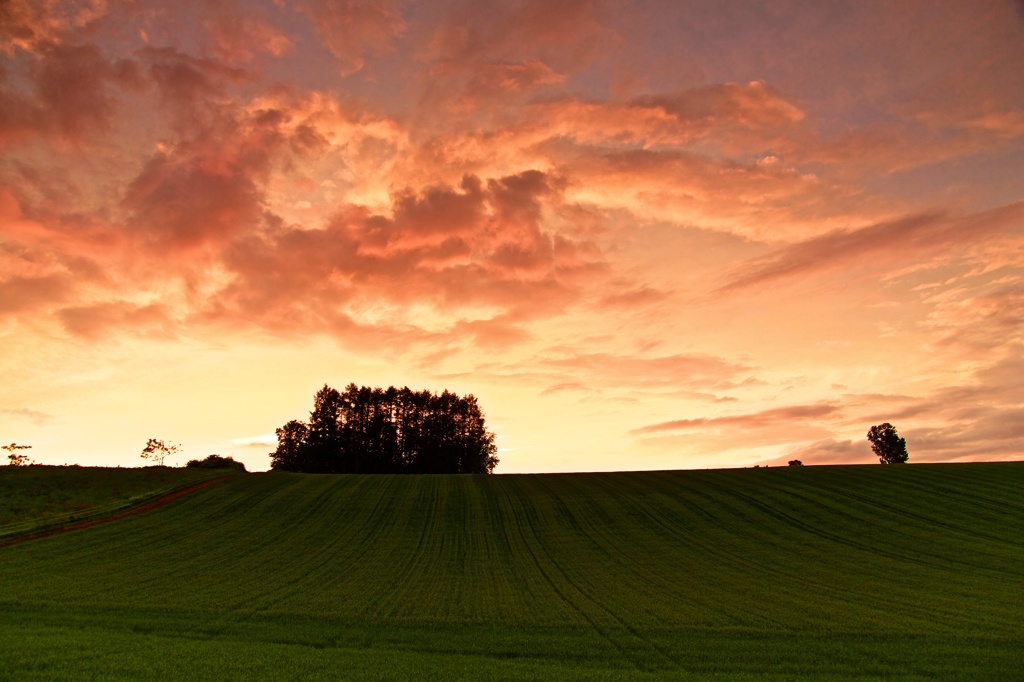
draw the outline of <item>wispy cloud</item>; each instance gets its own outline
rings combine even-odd
[[[791,424],[835,416],[842,408],[836,403],[820,403],[811,405],[799,405],[776,408],[750,413],[709,418],[705,417],[667,421],[636,428],[629,432],[634,435],[640,435],[664,432],[700,429],[715,429],[723,427],[734,427],[738,429],[756,429],[775,426],[782,424]]]
[[[861,263],[870,269],[884,271],[906,262],[908,258],[919,259],[924,255],[959,247],[971,247],[995,235],[1016,227],[1024,216],[1024,204],[1017,203],[984,212],[955,218],[943,213],[918,214],[849,231],[837,231],[792,245],[737,267],[735,275],[720,288],[719,292],[733,292],[815,272]]]
[[[41,426],[49,424],[54,421],[55,417],[50,414],[26,408],[11,408],[7,409],[0,409],[0,413],[6,415],[10,418],[15,418],[24,419],[33,423]]]

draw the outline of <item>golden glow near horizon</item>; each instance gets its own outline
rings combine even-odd
[[[498,472],[627,470],[874,461],[864,434],[872,424],[891,421],[907,439],[912,462],[1017,459],[1024,453],[1024,183],[1024,13],[1011,0],[872,2],[599,2],[204,1],[111,3],[11,0],[0,33],[0,438],[27,445],[35,462],[135,466],[148,437],[182,444],[181,462],[217,452],[265,470],[275,427],[306,415],[321,384],[395,385],[476,394],[501,447]]]

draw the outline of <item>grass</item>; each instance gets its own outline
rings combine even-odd
[[[1018,679],[1024,656],[1024,464],[996,464],[778,468],[719,471],[517,476],[329,476],[270,474],[239,476],[141,516],[0,550],[0,670],[17,679],[139,678],[440,679]]]
[[[33,465],[20,467],[0,466],[0,539],[57,526],[84,519],[100,517],[126,509],[168,492],[226,473],[224,470],[190,469],[163,467],[148,467],[117,469],[94,467]]]

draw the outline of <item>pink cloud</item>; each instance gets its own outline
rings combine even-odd
[[[1018,340],[1008,342],[1001,350],[1002,357],[977,369],[964,384],[941,389],[923,396],[893,396],[878,400],[856,401],[873,405],[871,411],[864,410],[862,404],[855,405],[862,412],[851,423],[867,425],[889,422],[895,425],[907,440],[911,461],[971,461],[1018,456],[1024,447],[1024,432],[1020,405],[1024,403],[1024,387],[1018,379],[1024,371],[1024,348]]]
[[[0,90],[0,148],[20,142],[40,132],[40,122],[44,115],[40,105],[32,99],[15,92]],[[0,69],[0,84],[4,75]]]
[[[1002,112],[925,128],[918,119],[907,118],[857,126],[836,136],[827,138],[811,136],[784,141],[781,145],[788,158],[801,165],[826,164],[831,174],[856,178],[871,174],[893,174],[969,157],[984,151],[996,149],[1021,135],[1020,121]]]
[[[950,347],[970,356],[983,356],[987,353],[1024,341],[1024,277],[1009,275],[1002,278],[995,278],[988,286],[976,285],[970,289],[965,286],[953,286],[926,298],[934,307],[925,323],[926,327],[941,335],[935,342],[936,347]]]
[[[881,206],[870,198],[856,200],[849,189],[801,172],[775,156],[738,161],[685,151],[686,145],[657,145],[653,148],[639,148],[631,142],[604,146],[578,146],[568,141],[552,139],[540,142],[534,150],[565,170],[574,198],[586,205],[603,211],[628,211],[640,220],[685,225],[767,242],[793,242],[855,223],[861,224]]]
[[[235,278],[212,300],[211,315],[238,315],[276,325],[282,316],[310,324],[355,315],[367,301],[377,300],[400,308],[414,304],[432,305],[440,314],[456,316],[457,328],[468,332],[485,344],[502,345],[527,338],[517,322],[555,313],[579,294],[579,283],[602,271],[600,253],[580,243],[541,230],[540,205],[558,201],[557,180],[540,173],[530,172],[486,181],[468,175],[457,187],[434,186],[420,193],[402,192],[395,195],[391,216],[377,215],[357,206],[343,207],[323,229],[303,229],[279,225],[238,239],[224,252],[223,264]],[[485,307],[492,312],[484,321],[465,311]]]
[[[450,336],[457,339],[467,339],[474,348],[485,350],[499,351],[525,342],[531,339],[532,335],[515,322],[514,316],[478,320],[466,320],[455,323],[450,332]]]
[[[642,286],[607,294],[597,302],[597,306],[602,309],[625,309],[634,310],[663,301],[670,294],[647,286]]]
[[[565,76],[556,72],[546,64],[538,60],[534,60],[527,62],[485,64],[481,65],[469,89],[474,92],[516,92],[533,90],[543,86],[560,84],[567,80]]]
[[[53,44],[42,46],[31,58],[30,80],[32,91],[19,91],[15,88],[0,90],[0,144],[51,135],[77,146],[111,130],[119,109],[117,90],[137,91],[145,86],[141,68],[131,60],[109,60],[95,44],[71,45]],[[0,84],[5,73],[0,69]]]
[[[520,105],[536,93],[565,83],[572,75],[587,67],[615,38],[600,3],[589,0],[571,0],[555,3],[527,0],[523,2],[494,4],[460,3],[442,9],[437,25],[432,26],[427,41],[414,47],[417,60],[424,65],[425,93],[418,107],[424,114],[433,113],[427,125],[448,130],[479,126],[484,121],[507,122],[511,104]]]
[[[993,133],[1002,138],[1007,139],[1024,136],[1024,112],[1016,111],[994,111],[967,122],[964,127]]]
[[[569,97],[534,103],[528,106],[529,119],[522,125],[548,137],[563,136],[584,144],[609,144],[651,147],[661,145],[684,146],[699,140],[716,147],[734,147],[738,141],[769,143],[782,130],[791,129],[805,118],[804,112],[776,89],[762,82],[725,83],[654,95],[639,96],[623,101],[590,101]]]
[[[866,438],[862,441],[838,440],[828,437],[794,449],[784,455],[762,463],[767,465],[778,466],[787,465],[790,460],[799,460],[805,465],[865,464],[878,463],[878,458],[871,452],[870,445]]]
[[[108,10],[107,0],[84,0],[77,2],[54,0],[6,0],[0,10],[0,51],[10,54],[19,49],[29,52],[39,52],[60,43],[73,30],[86,27],[106,14]]]
[[[680,354],[655,357],[643,357],[605,353],[573,353],[562,357],[540,358],[539,365],[569,378],[568,383],[575,379],[591,387],[674,388],[686,388],[694,386],[715,387],[745,372],[748,368],[711,355],[693,354]]]
[[[211,109],[215,111],[219,99],[225,98],[227,87],[231,84],[242,82],[248,77],[247,72],[213,59],[199,58],[183,53],[172,47],[143,47],[138,52],[142,61],[148,65],[149,75],[156,84],[163,104],[171,109],[178,118],[178,125],[187,130],[203,123],[212,115]]]
[[[64,308],[58,311],[57,315],[63,326],[71,334],[91,340],[95,340],[115,331],[120,337],[126,334],[155,337],[169,338],[174,336],[174,325],[165,306],[160,304],[138,305],[123,301],[110,301],[100,303]]]
[[[790,406],[770,409],[752,413],[711,418],[682,419],[658,423],[634,429],[630,433],[640,435],[670,431],[681,431],[699,429],[715,429],[723,427],[734,427],[740,429],[758,429],[783,425],[787,425],[836,416],[842,408],[834,403],[817,403],[819,404]]]
[[[45,107],[51,114],[58,130],[72,139],[79,139],[87,132],[96,130],[104,131],[110,128],[114,105],[107,91],[107,79],[113,76],[117,67],[108,62],[96,46],[61,46],[46,51],[43,56],[38,83],[39,96]],[[132,82],[138,82],[138,76],[133,63],[125,62],[121,72]]]
[[[806,114],[776,89],[762,81],[752,81],[746,84],[727,83],[704,86],[687,91],[657,95],[640,96],[630,100],[629,107],[637,109],[661,109],[679,122],[700,122],[709,127],[717,125],[738,125],[753,129],[762,128],[787,127],[803,120]]]
[[[102,256],[113,245],[104,238],[104,231],[94,229],[89,225],[40,222],[25,215],[19,198],[11,188],[0,186],[0,309],[0,316],[27,319],[40,312],[74,300],[78,287],[91,285],[102,275],[92,256]]]
[[[558,71],[575,70],[589,63],[603,42],[614,41],[614,35],[606,25],[600,4],[591,0],[570,0],[554,3],[537,0],[526,0],[522,2],[485,6],[468,2],[449,12],[434,32],[429,47],[420,58],[449,70],[503,62],[514,63],[537,59]]]
[[[277,219],[268,207],[267,187],[272,177],[287,176],[291,167],[322,151],[329,144],[320,132],[309,124],[292,121],[292,113],[286,109],[233,106],[222,104],[208,111],[190,110],[184,115],[194,120],[188,127],[182,126],[179,140],[161,144],[135,178],[125,187],[121,206],[128,214],[127,221],[138,237],[161,249],[194,249],[201,246],[222,245],[239,235],[257,233]],[[153,69],[164,63],[170,70],[162,83],[165,97],[183,96],[194,89],[206,90],[221,87],[206,72],[207,64],[181,61],[173,54],[160,56]],[[168,56],[172,65],[159,61]]]
[[[5,409],[0,409],[0,414],[6,415],[10,418],[23,419],[38,425],[43,426],[52,423],[55,419],[54,415],[27,408],[9,408]]]
[[[204,7],[204,23],[212,50],[221,59],[230,64],[249,62],[258,54],[269,54],[278,58],[294,49],[293,41],[273,24],[268,17],[252,6],[241,7],[238,3],[220,0],[215,3],[207,3]]]
[[[0,315],[19,314],[48,306],[66,300],[73,290],[73,282],[70,277],[62,274],[37,277],[9,277],[0,282]]]
[[[562,382],[546,387],[541,393],[542,396],[552,395],[557,393],[566,392],[576,392],[589,393],[595,389],[593,389],[580,382]]]
[[[396,38],[402,34],[406,27],[397,0],[318,0],[314,2],[298,2],[296,9],[307,15],[314,29],[338,61],[338,68],[342,75],[350,75],[362,69],[367,55],[385,53],[392,50]]]
[[[159,154],[150,160],[140,174],[127,189],[123,206],[131,212],[131,223],[142,234],[148,235],[159,248],[190,248],[209,242],[223,241],[259,225],[263,214],[262,192],[243,166],[222,170]]]
[[[915,260],[926,254],[961,246],[972,247],[980,241],[1005,232],[1024,216],[1024,204],[1016,203],[980,213],[953,218],[943,213],[920,214],[853,230],[832,232],[785,248],[736,268],[736,274],[719,291],[730,292],[858,263],[874,269],[895,267],[912,255]]]

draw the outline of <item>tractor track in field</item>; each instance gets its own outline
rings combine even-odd
[[[230,474],[197,483],[165,494],[134,507],[103,517],[75,522],[65,525],[0,540],[0,549],[47,537],[56,535],[71,531],[85,529],[131,516],[139,515],[167,505],[182,497],[199,490],[225,481],[234,476]]]

